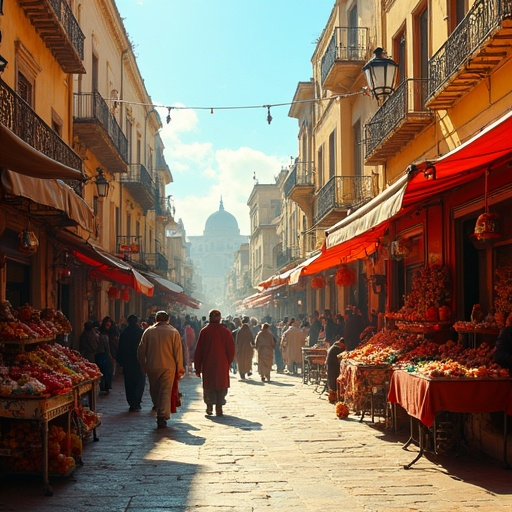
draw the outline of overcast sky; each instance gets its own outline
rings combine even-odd
[[[202,235],[206,219],[218,209],[221,196],[226,210],[236,216],[242,235],[250,234],[248,200],[256,177],[259,183],[272,183],[282,167],[288,166],[298,153],[298,122],[288,116],[290,105],[276,106],[269,109],[273,120],[269,126],[267,119],[268,110],[262,106],[291,102],[299,81],[309,81],[312,75],[311,57],[334,4],[333,0],[117,0],[117,5],[132,43],[140,70],[153,103],[167,107],[187,107],[170,111],[171,122],[166,124],[167,108],[160,109],[164,125],[161,135],[166,147],[164,155],[173,175],[173,182],[166,191],[174,197],[177,218],[183,219],[187,235]]]

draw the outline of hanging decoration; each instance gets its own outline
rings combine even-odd
[[[130,299],[130,292],[129,288],[123,288],[120,293],[120,299],[125,302],[128,302]]]
[[[110,300],[117,300],[120,298],[121,294],[121,293],[120,289],[115,286],[111,286],[108,291],[107,293]]]
[[[314,277],[311,281],[311,287],[314,289],[320,289],[325,287],[326,283],[326,281],[324,277],[322,276],[316,276],[318,277]]]
[[[233,110],[248,109],[265,108],[267,111],[266,121],[270,125],[273,119],[270,109],[277,107],[295,105],[303,103],[318,103],[323,101],[330,102],[339,100],[345,98],[362,95],[368,95],[368,87],[362,87],[360,91],[322,98],[308,99],[291,102],[275,103],[271,104],[257,105],[221,106],[188,106],[178,105],[172,106],[140,102],[135,102],[127,100],[116,99],[116,104],[122,103],[146,107],[159,108],[163,108],[167,109],[166,123],[169,124],[171,121],[171,110],[206,110],[213,114],[215,110]]]
[[[21,231],[18,236],[20,240],[19,246],[18,248],[21,253],[32,255],[37,253],[39,245],[38,239],[34,232],[30,230],[30,223],[25,230]]]
[[[349,286],[353,286],[356,284],[357,278],[356,272],[351,268],[345,265],[341,265],[343,266],[339,266],[335,276],[335,281],[336,285],[340,287]]]
[[[480,245],[485,245],[493,242],[502,236],[498,229],[497,221],[499,217],[496,213],[490,213],[488,207],[488,170],[486,170],[485,175],[484,202],[484,213],[480,215],[477,219],[473,233],[471,237],[473,241]]]

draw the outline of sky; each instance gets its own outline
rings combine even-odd
[[[288,167],[298,153],[298,120],[287,116],[299,81],[309,81],[312,74],[311,58],[336,0],[116,0],[148,92],[154,105],[180,108],[160,108],[163,125],[161,136],[165,146],[164,156],[173,176],[173,183],[167,187],[167,193],[173,196],[177,219],[181,218],[188,236],[202,235],[207,217],[218,210],[221,197],[226,210],[236,217],[242,235],[250,235],[248,200],[256,179],[259,184],[274,182],[282,167]],[[287,104],[270,108],[271,124],[267,122],[268,109],[264,105]],[[168,113],[171,117],[170,123],[165,123]]]

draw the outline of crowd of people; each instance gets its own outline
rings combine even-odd
[[[86,359],[97,364],[101,371],[100,395],[108,396],[117,367],[122,369],[126,397],[130,412],[140,411],[147,380],[149,384],[149,392],[157,419],[157,427],[162,429],[180,404],[179,381],[186,374],[202,377],[203,399],[206,405],[206,414],[222,416],[230,381],[230,371],[244,381],[251,376],[255,365],[262,382],[271,382],[271,371],[296,375],[302,370],[302,348],[320,346],[329,349],[326,363],[329,387],[333,386],[339,372],[336,356],[343,350],[352,350],[359,344],[361,333],[371,322],[366,322],[358,309],[350,307],[343,314],[334,315],[326,308],[321,315],[317,310],[309,317],[302,314],[277,321],[268,316],[261,319],[247,316],[228,316],[223,320],[220,310],[211,310],[207,319],[188,315],[182,318],[161,310],[144,321],[132,314],[118,325],[107,315],[100,323],[86,322],[79,340],[79,350]]]

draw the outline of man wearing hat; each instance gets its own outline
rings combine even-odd
[[[222,407],[226,402],[225,398],[230,385],[229,368],[234,358],[235,352],[233,337],[230,330],[221,323],[221,312],[217,310],[210,310],[209,315],[209,323],[200,331],[194,355],[194,364],[196,375],[203,378],[203,399],[207,406],[206,411],[207,416],[213,414],[213,408],[215,404],[217,416],[223,416],[223,411]]]
[[[181,378],[185,373],[181,337],[178,331],[169,324],[169,314],[164,311],[158,311],[155,318],[156,323],[145,330],[142,336],[138,349],[138,358],[142,371],[148,375],[151,397],[157,413],[157,428],[164,428],[170,418],[172,389],[175,377]]]
[[[120,335],[116,361],[123,367],[123,373],[126,399],[129,405],[129,412],[141,411],[141,402],[145,387],[145,375],[142,371],[138,360],[137,353],[138,347],[144,330],[139,325],[139,320],[137,316],[133,314],[127,318],[127,325]]]

